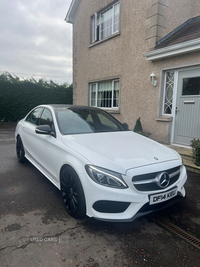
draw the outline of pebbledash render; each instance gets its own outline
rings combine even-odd
[[[151,133],[150,138],[167,144],[171,143],[188,146],[192,138],[200,138],[200,124],[199,120],[200,104],[200,0],[122,0],[118,1],[106,0],[73,0],[66,16],[65,20],[73,25],[73,104],[95,106],[105,109],[122,122],[126,122],[132,131],[138,118],[140,118],[144,130]]]

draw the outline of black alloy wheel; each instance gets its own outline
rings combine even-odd
[[[75,218],[80,218],[85,216],[86,212],[85,198],[82,186],[78,176],[74,170],[70,167],[68,166],[66,167],[65,167],[61,174],[61,193],[62,201],[64,205],[65,208],[70,215]]]
[[[25,162],[26,158],[25,157],[25,153],[22,141],[19,135],[17,138],[16,149],[16,151],[18,159],[19,162],[21,163]]]

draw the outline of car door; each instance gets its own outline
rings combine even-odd
[[[57,147],[58,141],[55,135],[49,135],[39,134],[35,133],[35,137],[34,139],[36,140],[35,147],[37,150],[37,154],[35,158],[36,163],[48,177],[53,183],[57,185],[59,181],[58,180],[59,158],[59,152],[60,150],[58,146]],[[55,131],[53,117],[51,112],[49,108],[44,108],[44,109],[38,121],[38,125],[49,125],[54,133]]]
[[[37,149],[35,144],[37,143],[37,137],[35,131],[35,129],[38,124],[38,120],[44,108],[40,107],[39,107],[30,112],[29,114],[23,122],[22,125],[21,133],[20,133],[22,141],[24,146],[25,152],[25,154],[28,159],[30,158],[35,159],[37,156]]]

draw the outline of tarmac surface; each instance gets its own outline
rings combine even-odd
[[[0,267],[13,266],[43,266],[68,266],[95,267],[131,266],[166,267],[170,266],[177,267],[200,267],[200,250],[176,235],[162,227],[154,221],[157,215],[186,231],[190,235],[200,239],[200,175],[188,172],[188,180],[185,186],[188,198],[164,210],[138,219],[131,223],[117,223],[101,222],[87,217],[81,220],[74,219],[67,214],[62,204],[59,190],[52,184],[30,163],[20,164],[16,158],[14,135],[15,124],[0,123],[0,242]]]

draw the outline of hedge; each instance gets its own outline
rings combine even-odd
[[[42,78],[38,81],[32,78],[28,80],[21,81],[18,77],[13,77],[10,73],[5,73],[0,75],[0,121],[11,121],[15,122],[21,119],[33,108],[38,105],[43,104],[72,104],[73,100],[73,90],[72,85],[65,84],[59,85],[52,81],[44,81]]]

